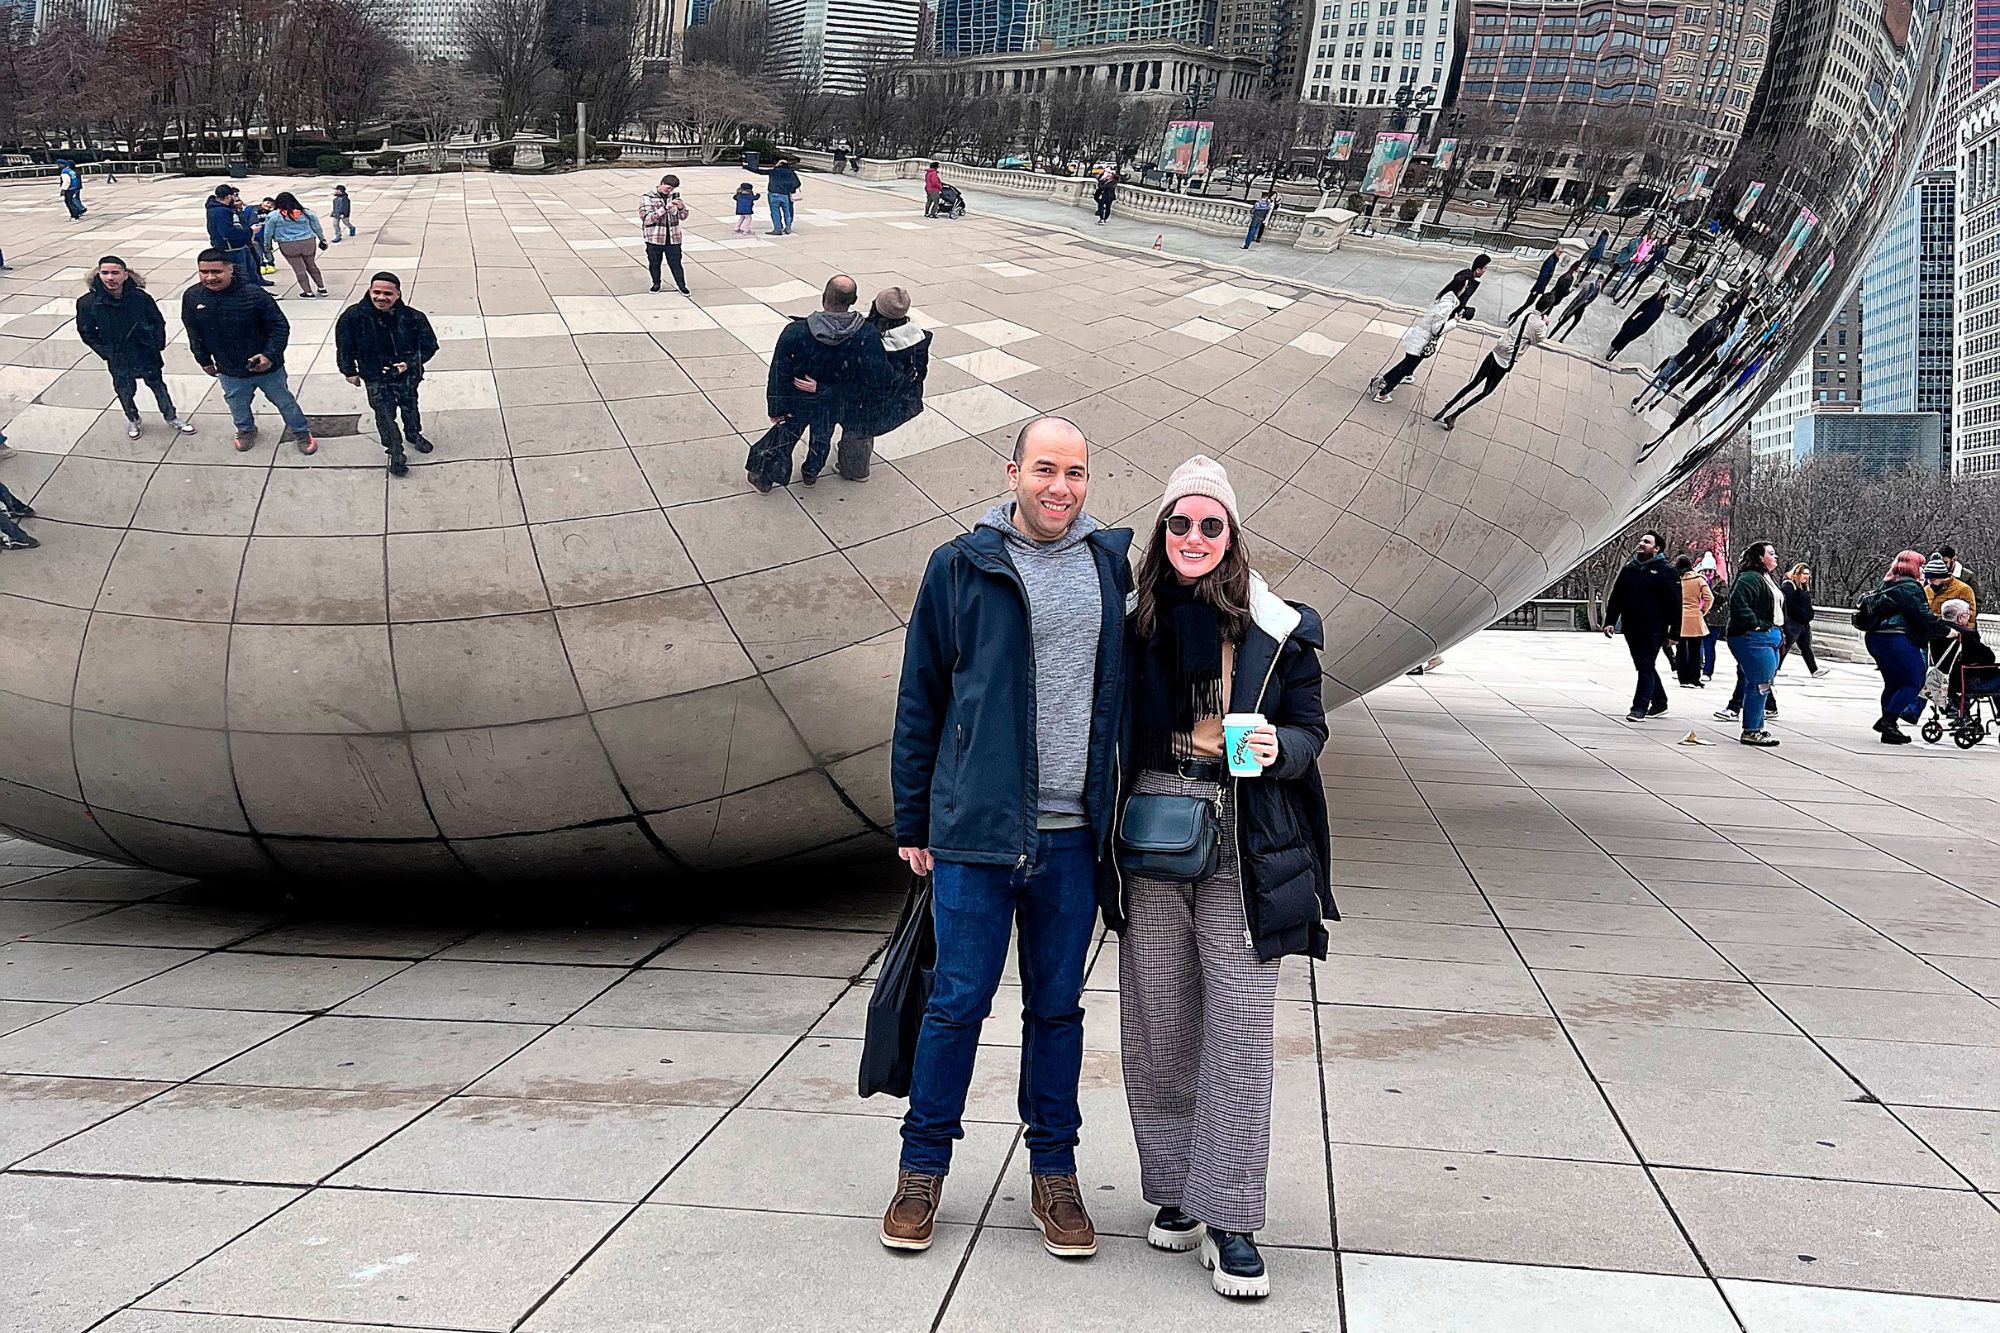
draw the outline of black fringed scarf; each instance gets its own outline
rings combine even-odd
[[[1224,637],[1217,609],[1196,599],[1191,587],[1170,580],[1159,590],[1154,635],[1142,645],[1134,695],[1135,760],[1140,767],[1172,771],[1178,759],[1191,755],[1193,726],[1199,719],[1222,716],[1225,710],[1225,684],[1222,678]]]

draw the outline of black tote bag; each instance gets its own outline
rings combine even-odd
[[[931,990],[936,954],[931,881],[925,876],[915,880],[885,952],[880,972],[867,1008],[865,1037],[860,1061],[858,1091],[863,1098],[880,1093],[896,1097],[909,1096],[918,1033]]]

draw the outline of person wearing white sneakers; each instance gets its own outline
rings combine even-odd
[[[115,393],[127,419],[126,437],[137,440],[142,430],[135,394],[138,381],[146,383],[171,431],[193,435],[196,428],[181,421],[163,376],[163,354],[167,339],[165,319],[153,297],[145,290],[143,278],[113,254],[99,259],[85,293],[77,299],[75,324],[80,339],[107,363]]]

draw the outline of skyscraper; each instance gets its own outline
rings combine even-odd
[[[1951,470],[1954,477],[2000,475],[2000,80],[1970,95],[1960,117],[1955,224],[1954,373]]]
[[[1301,99],[1347,106],[1389,106],[1400,86],[1434,87],[1440,102],[1445,92],[1454,46],[1453,28],[1459,0],[1352,0],[1320,5],[1300,59],[1303,66],[1300,89]]]
[[[1158,42],[1181,42],[1207,47],[1216,43],[1218,0],[1044,0],[1044,33],[1058,49],[1135,41]]]
[[[886,60],[906,59],[916,55],[918,27],[923,15],[923,0],[770,0],[767,13],[766,71],[777,81],[801,83],[823,93],[858,92],[865,84],[867,72]]]
[[[1953,339],[1953,270],[1955,183],[1952,171],[1927,172],[1913,183],[1862,270],[1862,306],[1864,361],[1861,399],[1867,412],[1932,412],[1940,417],[1941,464],[1949,468]]]

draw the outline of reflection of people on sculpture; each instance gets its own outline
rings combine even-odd
[[[1520,305],[1507,317],[1510,324],[1517,319],[1534,304],[1554,280],[1556,271],[1563,253],[1559,248],[1551,251],[1538,271],[1530,290]]]
[[[1456,418],[1491,394],[1515,366],[1522,351],[1545,340],[1549,330],[1548,316],[1558,299],[1552,294],[1545,294],[1537,302],[1535,307],[1514,325],[1512,335],[1504,335],[1499,344],[1487,353],[1471,380],[1461,388],[1433,419],[1447,430],[1454,428]]]
[[[1401,358],[1372,381],[1376,402],[1389,403],[1396,387],[1409,378],[1423,361],[1436,353],[1444,336],[1456,323],[1459,299],[1448,289],[1434,301],[1431,308],[1406,330],[1400,341]],[[1464,317],[1469,320],[1474,313],[1467,307]]]
[[[1456,304],[1452,313],[1458,318],[1471,319],[1470,301],[1478,289],[1491,261],[1489,255],[1482,253],[1476,256],[1470,265],[1459,270],[1447,284],[1436,293],[1439,298],[1449,294],[1456,298]]]
[[[1582,284],[1557,320],[1551,334],[1552,339],[1559,341],[1578,324],[1589,307],[1603,291],[1603,284],[1598,276],[1591,274],[1583,278]]]
[[[1614,338],[1606,354],[1606,361],[1615,361],[1627,346],[1641,337],[1658,321],[1666,308],[1669,288],[1664,282],[1653,294],[1645,299],[1623,323]]]
[[[839,275],[829,280],[823,292],[821,311],[789,321],[776,342],[767,379],[767,408],[772,428],[752,446],[746,459],[747,480],[762,493],[790,482],[793,451],[800,437],[810,431],[807,455],[799,471],[802,483],[813,486],[826,464],[835,428],[845,407],[887,384],[889,376],[881,332],[854,309],[859,290],[851,277]]]
[[[932,986],[916,1043],[896,1190],[882,1221],[880,1239],[889,1249],[927,1250],[978,1055],[981,1026],[993,1003],[1017,922],[1023,993],[1020,1099],[1032,1186],[1031,1211],[1049,1252],[1070,1258],[1094,1254],[1097,1238],[1076,1178],[1085,965],[1097,925],[1099,875],[1108,874],[1126,674],[1124,615],[1131,587],[1129,529],[1101,529],[1083,510],[1089,482],[1089,445],[1074,423],[1046,416],[1022,427],[1006,470],[1012,497],[931,555],[908,622],[891,760],[897,853],[918,874],[932,874],[936,949]]]
[[[1216,1292],[1227,1297],[1265,1297],[1271,1281],[1254,1235],[1265,1226],[1274,1061],[1274,1009],[1282,957],[1326,957],[1331,898],[1327,807],[1316,762],[1327,738],[1318,652],[1325,637],[1316,612],[1273,595],[1251,567],[1234,492],[1221,465],[1197,454],[1172,473],[1136,578],[1129,717],[1132,759],[1120,798],[1118,854],[1124,889],[1101,894],[1106,922],[1119,932],[1120,1050],[1145,1202],[1158,1209],[1147,1230],[1148,1244],[1167,1251],[1198,1250]],[[1165,864],[1132,841],[1151,815],[1196,813],[1216,853],[1198,866]]]
[[[1729,323],[1721,313],[1696,328],[1682,347],[1661,361],[1655,369],[1648,382],[1631,401],[1631,411],[1643,412],[1664,399],[1675,384],[1692,372],[1695,365],[1725,336]]]

